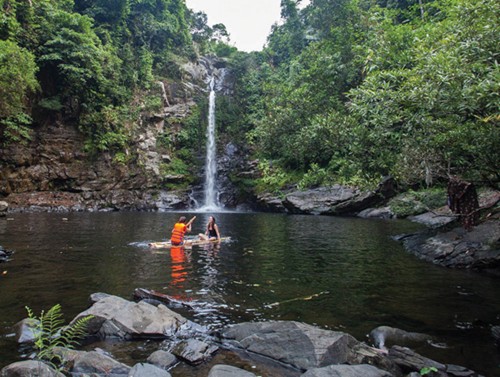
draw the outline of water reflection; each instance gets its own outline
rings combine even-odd
[[[186,253],[184,247],[173,247],[170,249],[171,265],[171,287],[177,291],[183,290],[183,283],[187,277],[187,266],[185,265],[187,261]]]

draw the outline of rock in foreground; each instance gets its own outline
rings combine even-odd
[[[79,314],[72,322],[92,314],[93,318],[89,321],[88,330],[89,335],[96,335],[102,338],[110,337],[114,337],[126,339],[149,338],[163,338],[175,335],[180,330],[181,326],[188,323],[187,319],[169,309],[165,305],[154,306],[143,302],[135,303],[116,296],[105,296],[94,304],[87,310]]]

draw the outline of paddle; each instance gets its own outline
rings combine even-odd
[[[187,226],[189,226],[193,223],[196,218],[196,216],[193,216],[188,222],[186,225]]]

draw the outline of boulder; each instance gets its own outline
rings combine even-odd
[[[440,363],[428,358],[422,356],[418,354],[410,349],[406,347],[394,346],[389,349],[389,357],[406,373],[410,373],[415,371],[419,371],[425,367],[433,367],[440,371],[444,371],[446,369],[446,365]]]
[[[173,349],[172,353],[179,358],[187,362],[192,365],[200,364],[206,360],[214,353],[218,350],[218,347],[214,345],[211,345],[199,340],[192,338],[187,340],[179,342]]]
[[[91,335],[97,335],[102,338],[111,337],[116,337],[124,339],[147,338],[163,338],[171,336],[177,333],[182,325],[188,323],[187,319],[169,309],[165,305],[154,306],[144,302],[135,303],[116,296],[107,296],[94,303],[90,308],[76,316],[72,323],[91,314],[93,317],[88,324],[87,332]]]
[[[401,376],[402,374],[401,370],[396,364],[396,363],[389,358],[386,350],[382,350],[368,346],[366,343],[361,342],[353,347],[352,354],[348,361],[348,364],[353,365],[369,364],[380,369],[388,372],[395,376]]]
[[[360,365],[330,365],[325,367],[319,368],[314,368],[309,370],[305,373],[300,376],[303,377],[394,377],[391,373],[377,368],[371,365],[365,364]]]
[[[386,219],[390,219],[394,217],[394,215],[390,208],[391,207],[383,207],[379,208],[370,208],[360,211],[357,216],[363,218],[373,218]]]
[[[325,330],[303,323],[292,321],[270,321],[257,323],[244,323],[235,325],[225,330],[221,334],[222,339],[228,341],[231,345],[281,362],[302,370],[321,367],[328,365],[345,363],[351,356],[353,347],[360,342],[347,333]]]
[[[147,358],[147,362],[165,370],[169,369],[172,366],[177,363],[177,358],[172,353],[162,350],[158,350],[153,353]]]
[[[130,367],[113,359],[109,356],[100,352],[94,351],[79,351],[62,348],[55,349],[55,351],[69,367],[70,372],[72,377],[83,377],[89,375],[112,377],[128,377],[131,369]]]
[[[106,293],[100,292],[96,292],[98,293],[92,293],[89,298],[90,303],[93,304],[94,304],[104,298],[112,296],[112,295]]]
[[[386,349],[392,345],[409,346],[428,341],[433,339],[431,336],[426,334],[413,332],[408,332],[400,329],[387,326],[380,326],[370,331],[369,337],[374,346],[380,349]]]
[[[139,363],[134,366],[129,372],[128,377],[171,377],[171,374],[165,370],[153,365],[149,364]]]
[[[257,205],[260,210],[276,213],[283,213],[287,211],[287,210],[283,204],[283,200],[278,197],[268,193],[257,196]]]
[[[352,200],[360,194],[359,190],[339,185],[335,185],[330,187],[324,187],[303,191],[296,191],[289,194],[284,199],[283,204],[289,213],[307,214],[335,214],[335,208],[342,203]]]
[[[457,220],[457,216],[452,214],[448,207],[443,207],[433,211],[426,212],[418,215],[408,217],[409,220],[426,225],[428,227],[433,228],[437,228],[451,223]]]
[[[448,231],[438,232],[435,230],[432,232],[426,232],[408,236],[403,239],[406,249],[418,257],[427,261],[447,267],[460,268],[468,268],[484,270],[489,270],[494,273],[500,273],[500,222],[496,219],[492,219],[482,223],[475,227],[471,231],[467,231],[461,227],[458,227]]]
[[[255,374],[236,367],[227,365],[220,364],[212,367],[207,377],[256,377]]]
[[[406,373],[412,373],[419,372],[424,368],[434,367],[437,371],[437,375],[445,377],[447,376],[454,377],[474,377],[481,376],[474,371],[458,365],[450,364],[443,364],[422,356],[410,349],[405,347],[394,346],[389,349],[389,357]]]
[[[15,338],[18,343],[34,343],[36,335],[40,333],[39,327],[40,321],[34,318],[25,318],[14,325],[15,334]]]
[[[368,208],[381,204],[388,198],[395,194],[392,188],[393,182],[392,178],[387,178],[379,184],[379,187],[373,191],[362,191],[356,188],[336,184],[336,185],[325,187],[321,187],[304,191],[297,191],[287,194],[283,201],[283,205],[289,213],[321,215],[351,215],[356,214]]]
[[[54,369],[50,366],[40,361],[30,360],[13,363],[4,367],[4,368],[0,370],[0,377],[23,377],[27,376],[46,377],[64,377],[64,375]]]

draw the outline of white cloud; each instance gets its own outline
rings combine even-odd
[[[223,23],[230,35],[230,44],[235,45],[240,51],[261,51],[271,30],[272,25],[280,20],[280,0],[186,0],[187,7],[197,11],[202,11],[207,14],[209,26],[219,23]]]

